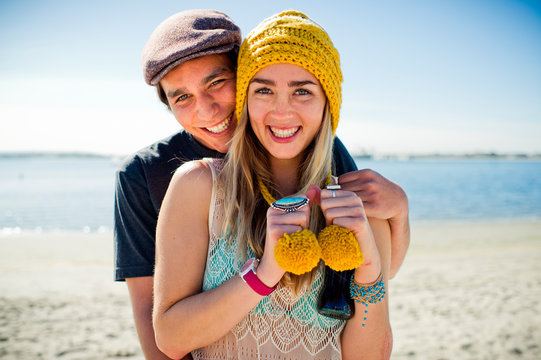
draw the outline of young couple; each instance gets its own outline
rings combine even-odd
[[[370,170],[356,171],[355,163],[334,134],[338,124],[341,99],[341,74],[338,53],[324,30],[302,13],[291,11],[281,13],[264,21],[241,43],[240,30],[224,13],[208,10],[193,10],[179,13],[166,20],[153,32],[143,52],[143,69],[147,83],[156,86],[160,98],[169,108],[184,130],[137,153],[125,162],[117,173],[115,212],[115,278],[127,281],[137,329],[144,353],[148,359],[173,358],[321,358],[389,357],[392,342],[384,287],[400,266],[409,243],[408,200],[400,187]],[[306,228],[318,234],[324,227],[335,224],[350,230],[364,255],[364,263],[349,273],[346,296],[355,298],[353,316],[347,321],[321,315],[317,303],[323,292],[345,292],[329,286],[324,288],[325,268],[322,262],[308,273],[299,276],[287,273],[275,262],[274,249],[280,237]],[[294,195],[311,199],[310,204],[287,213],[268,203]],[[327,190],[330,172],[338,177],[339,189]],[[379,295],[378,302],[363,304],[369,290]]]

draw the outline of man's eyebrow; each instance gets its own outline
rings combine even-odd
[[[231,71],[229,68],[225,67],[220,67],[215,69],[214,70],[214,71],[204,78],[201,82],[202,86],[203,85],[211,81],[217,77],[222,76],[226,73],[230,73]]]
[[[166,96],[169,98],[174,98],[182,94],[186,93],[186,90],[184,88],[180,88],[173,91],[167,92]]]
[[[221,67],[214,69],[214,71],[210,74],[202,79],[201,84],[203,85],[211,81],[217,77],[224,75],[224,74],[232,72],[229,68],[225,67]],[[173,91],[167,92],[167,97],[172,98],[173,98],[182,94],[187,93],[187,89],[183,88],[179,88]]]

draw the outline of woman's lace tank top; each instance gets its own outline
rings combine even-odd
[[[322,316],[317,311],[317,300],[323,285],[323,269],[321,264],[310,289],[305,289],[295,296],[289,288],[280,286],[270,295],[262,299],[260,303],[247,314],[244,319],[227,334],[216,342],[192,352],[193,359],[263,359],[267,360],[288,359],[341,359],[340,335],[345,323],[344,321]],[[223,206],[224,190],[215,179],[222,166],[222,160],[205,159],[212,172],[213,178],[213,185],[209,215],[209,245],[203,285],[203,291],[217,287],[238,274],[244,262],[237,255],[237,239],[230,239],[230,244],[221,234],[224,212]],[[253,256],[252,252],[248,248],[248,257]]]

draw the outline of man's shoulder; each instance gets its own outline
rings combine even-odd
[[[191,159],[195,156],[191,137],[186,131],[182,130],[165,138],[159,140],[137,151],[126,157],[118,168],[118,172],[122,172],[129,173],[129,172],[144,169],[150,169],[158,167],[177,167],[183,162]],[[187,154],[192,156],[185,156]]]
[[[335,175],[341,175],[345,173],[357,170],[357,167],[355,162],[344,145],[337,136],[335,137],[333,145],[333,157],[334,171]]]

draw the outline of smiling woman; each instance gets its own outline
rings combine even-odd
[[[307,70],[297,65],[284,63],[270,65],[257,72],[250,82],[247,99],[248,109],[252,129],[262,144],[271,156],[271,160],[289,159],[300,156],[302,151],[306,148],[313,139],[321,126],[326,100],[325,94],[317,78]]]

